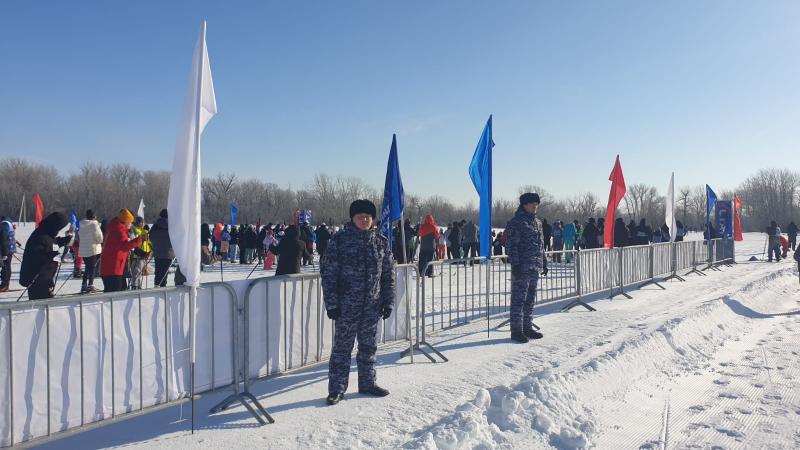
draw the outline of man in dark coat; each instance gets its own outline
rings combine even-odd
[[[626,228],[623,218],[616,218],[614,226],[614,247],[624,247],[628,245],[629,237],[628,228]]]
[[[34,231],[26,242],[20,273],[20,284],[28,288],[28,296],[30,300],[53,298],[53,290],[55,283],[54,277],[59,267],[59,263],[53,260],[61,252],[53,250],[54,245],[61,247],[66,246],[71,240],[72,236],[57,237],[58,232],[67,225],[68,221],[65,215],[59,212],[54,212],[41,221],[38,228]]]
[[[150,230],[149,237],[155,262],[155,285],[162,287],[166,287],[169,268],[175,258],[174,252],[169,235],[168,228],[168,211],[164,208],[160,213],[158,219]],[[179,268],[176,268],[175,277],[175,286],[183,285],[186,280]]]
[[[538,339],[543,337],[541,333],[533,330],[532,318],[540,270],[542,275],[547,275],[547,264],[543,249],[541,222],[536,217],[536,212],[540,203],[539,195],[535,193],[525,193],[520,198],[520,205],[512,219],[506,225],[507,242],[506,249],[512,269],[512,294],[510,314],[511,338],[519,343],[525,343],[532,339]]]
[[[459,222],[454,222],[449,230],[448,239],[448,245],[447,250],[449,259],[457,259],[461,258],[461,247],[462,243],[461,236],[461,228]]]
[[[589,218],[587,223],[584,228],[583,235],[584,244],[586,249],[593,249],[598,247],[598,230],[596,226],[594,218]]]
[[[307,252],[305,243],[299,239],[299,233],[298,229],[295,225],[291,225],[285,230],[285,234],[282,240],[276,245],[269,245],[269,251],[278,256],[278,262],[275,275],[295,274],[300,273],[301,258],[305,257]]]
[[[787,227],[788,240],[788,244],[792,251],[795,251],[797,234],[798,234],[798,226],[792,221]]]
[[[320,261],[323,257],[328,245],[328,241],[330,240],[331,236],[330,232],[329,232],[325,223],[323,223],[317,227],[316,232],[316,238],[317,240],[316,245],[317,251],[320,256]]]
[[[551,247],[551,238],[553,230],[553,226],[548,223],[546,219],[542,220],[543,235],[544,251],[550,251]]]
[[[650,226],[646,224],[646,219],[642,218],[636,230],[635,239],[635,245],[649,245],[652,234],[652,230]]]
[[[381,318],[386,319],[391,315],[395,299],[395,264],[386,238],[375,233],[371,230],[376,214],[376,206],[370,200],[355,200],[350,207],[351,222],[332,238],[320,267],[325,305],[328,317],[335,321],[335,339],[329,363],[329,394],[326,400],[331,405],[338,403],[344,396],[348,386],[351,356],[355,339],[359,340],[357,357],[359,393],[374,396],[385,396],[390,393],[376,384],[375,355],[377,348],[376,339],[377,327]]]

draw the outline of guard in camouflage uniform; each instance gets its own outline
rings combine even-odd
[[[538,280],[540,271],[543,276],[547,274],[547,263],[543,253],[542,225],[536,214],[540,201],[539,195],[535,193],[526,193],[520,196],[520,205],[514,216],[507,224],[505,231],[507,238],[507,252],[512,269],[512,294],[510,314],[511,338],[518,342],[525,343],[532,339],[540,339],[543,335],[532,328],[532,318]]]
[[[381,318],[386,319],[391,315],[395,297],[395,265],[387,239],[375,233],[371,227],[376,215],[376,206],[368,200],[355,200],[350,207],[351,221],[343,230],[333,236],[324,254],[320,267],[325,305],[328,317],[335,321],[335,338],[329,365],[329,392],[327,403],[332,406],[342,399],[348,386],[351,356],[355,339],[358,339],[357,363],[358,367],[359,393],[376,396],[385,396],[390,393],[376,384],[375,359],[377,326]]]

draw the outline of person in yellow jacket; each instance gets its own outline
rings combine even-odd
[[[137,217],[135,221],[134,225],[131,229],[132,239],[141,236],[145,238],[140,245],[132,250],[130,255],[131,269],[131,289],[141,289],[143,279],[146,274],[147,266],[149,263],[152,250],[152,245],[149,239],[149,231],[142,217]]]

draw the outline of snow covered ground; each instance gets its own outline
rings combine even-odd
[[[190,436],[187,403],[45,444],[49,448],[145,447],[170,449],[219,448],[564,448],[799,448],[800,442],[800,297],[797,268],[791,259],[779,263],[745,262],[750,255],[762,253],[764,234],[747,234],[743,243],[736,244],[739,264],[705,276],[689,275],[686,282],[666,282],[667,291],[652,285],[632,292],[633,300],[596,298],[591,303],[599,311],[559,313],[559,302],[537,308],[537,322],[546,337],[527,344],[511,343],[507,327],[487,333],[485,320],[442,331],[428,338],[451,360],[437,365],[416,357],[416,365],[398,356],[401,345],[380,349],[378,381],[392,393],[381,400],[350,393],[338,406],[326,407],[327,366],[322,365],[256,383],[252,389],[278,422],[260,428],[241,406],[210,417],[206,411],[228,393],[211,393],[197,401],[198,430]],[[499,325],[503,317],[492,318],[492,327]],[[351,386],[355,385],[357,372],[351,371]]]

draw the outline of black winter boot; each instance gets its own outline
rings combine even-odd
[[[360,387],[358,393],[368,395],[379,397],[384,397],[389,395],[389,391],[376,385],[374,385],[369,387],[363,388]]]
[[[511,339],[514,341],[521,343],[525,343],[529,342],[529,340],[525,335],[523,332],[517,331],[512,331],[511,334]]]
[[[326,401],[328,405],[335,405],[341,401],[344,397],[344,393],[331,393],[327,396]]]
[[[533,340],[537,339],[541,339],[543,336],[543,334],[536,331],[531,328],[532,329],[526,329],[522,332],[527,338]]]

